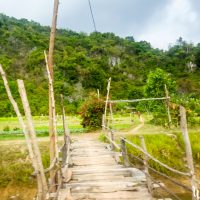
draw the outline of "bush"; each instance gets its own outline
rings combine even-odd
[[[10,127],[9,126],[5,126],[3,130],[4,131],[10,131]]]
[[[104,109],[104,102],[102,99],[98,99],[95,94],[91,94],[89,98],[84,102],[81,108],[81,116],[82,120],[81,124],[84,128],[88,128],[90,130],[95,130],[101,127],[102,120],[102,116]]]

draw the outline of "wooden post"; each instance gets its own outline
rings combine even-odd
[[[106,120],[107,110],[108,103],[110,90],[111,78],[111,76],[108,81],[107,90],[107,94],[105,106],[104,119],[104,125],[107,126]]]
[[[114,141],[114,134],[112,130],[110,132],[110,137],[111,141]],[[114,144],[112,142],[110,143],[111,147],[111,150],[114,150],[115,148]]]
[[[49,81],[49,103],[50,101],[49,108],[50,109],[49,116],[49,128],[50,146],[50,159],[51,165],[56,157],[58,161],[58,149],[57,138],[56,121],[55,101],[54,96],[53,81],[50,72],[48,64],[48,61],[47,56],[45,50],[44,52],[45,59],[46,63],[46,67]],[[56,183],[56,179],[55,172],[56,171],[52,170],[50,172],[50,179],[51,185],[55,185]],[[55,187],[51,187],[53,192],[57,189]]]
[[[7,80],[6,75],[3,69],[2,65],[0,65],[0,71],[4,84],[8,97],[13,107],[18,119],[20,125],[22,129],[23,133],[25,137],[26,143],[28,148],[29,156],[31,160],[33,167],[35,171],[35,173],[38,173],[38,167],[37,165],[35,156],[33,152],[33,145],[31,140],[30,137],[29,131],[28,131],[23,119],[22,115],[21,114],[18,106],[12,95],[9,85]],[[38,198],[39,200],[42,199],[42,186],[41,181],[39,176],[37,176],[38,192]]]
[[[168,124],[169,128],[171,128],[172,122],[170,111],[170,98],[169,100],[170,96],[169,98],[169,92],[168,92],[166,84],[165,85],[166,102],[166,105],[168,117]]]
[[[126,147],[126,142],[122,139],[120,140],[121,146],[121,148],[123,160],[124,165],[127,167],[129,166],[129,161]]]
[[[69,135],[70,133],[68,126],[66,122],[65,110],[64,105],[64,99],[62,94],[59,96],[61,96],[61,100],[62,112],[62,119],[63,123],[64,135],[66,139]]]
[[[56,33],[57,21],[58,12],[59,0],[54,0],[54,6],[53,15],[52,24],[50,38],[49,45],[48,60],[49,69],[52,80],[54,79],[53,72],[53,54],[55,43],[55,37]]]
[[[102,114],[102,131],[105,131],[105,116],[106,115]]]
[[[17,80],[19,91],[23,106],[27,122],[28,129],[30,134],[30,137],[32,141],[33,146],[33,150],[35,157],[37,168],[38,169],[37,176],[41,184],[42,188],[42,192],[41,197],[39,197],[41,200],[45,200],[46,198],[47,190],[48,192],[47,184],[45,176],[40,152],[37,140],[32,118],[31,112],[28,101],[26,91],[24,86],[24,82],[21,80]],[[38,195],[40,196],[40,194]]]
[[[111,127],[112,131],[114,128],[114,121],[113,114],[112,103],[110,101],[109,105],[110,109],[110,115]]]
[[[49,81],[51,78],[52,82],[52,89],[50,85],[49,86],[49,127],[50,145],[50,162],[52,163],[54,159],[57,155],[57,142],[55,128],[55,115],[54,117],[55,108],[53,104],[54,104],[52,97],[52,92],[54,76],[53,69],[53,54],[55,43],[55,39],[57,23],[58,9],[59,4],[59,0],[54,0],[54,7],[53,14],[52,25],[51,29],[49,45],[48,60],[46,59],[47,64],[50,74],[50,76]],[[50,176],[51,184],[54,185],[55,185],[56,181],[55,174],[53,170],[51,171],[50,172]],[[55,187],[51,187],[53,192],[56,190]]]
[[[199,196],[198,188],[197,184],[196,179],[194,168],[194,164],[193,161],[191,145],[189,137],[187,125],[186,112],[185,108],[182,106],[180,106],[180,118],[181,116],[180,124],[183,137],[185,145],[186,155],[188,168],[191,175],[191,184],[193,193],[192,194],[192,200],[199,200]]]
[[[98,88],[97,90],[97,94],[98,100],[100,97],[100,93]]]
[[[148,159],[149,161],[148,156],[144,155],[144,161],[143,161],[145,169],[144,171],[146,176],[147,184],[150,195],[152,192],[152,186],[149,172],[148,167]],[[147,153],[147,150],[144,138],[143,136],[140,136],[142,149]]]
[[[17,104],[13,97],[7,80],[6,75],[1,64],[0,65],[0,71],[4,84],[8,97],[11,103],[18,118],[19,123],[25,136],[26,142],[28,149],[30,158],[33,164],[33,166],[35,166],[34,161],[34,156],[31,143],[30,136],[27,130],[26,126],[24,122],[21,114]]]

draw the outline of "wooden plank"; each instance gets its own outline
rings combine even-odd
[[[124,187],[126,186],[127,187],[135,186],[136,184],[139,185],[137,184],[144,185],[141,183],[130,181],[123,181],[119,180],[121,181],[101,181],[81,182],[72,183],[64,184],[65,189],[66,188],[71,187],[69,188],[77,187],[81,187],[85,186],[96,187],[107,186],[111,186],[115,187],[116,186],[120,186],[120,185]]]
[[[98,195],[95,193],[79,193],[73,194],[72,192],[72,196],[74,200],[87,199],[93,199],[97,200],[108,199],[133,199],[141,199],[150,200],[151,198],[149,196],[148,192],[145,190],[141,190],[140,188],[140,190],[136,192],[122,191],[115,192],[111,193],[98,193]]]
[[[109,175],[103,175],[105,174],[97,175],[94,174],[90,175],[80,175],[72,177],[71,183],[79,181],[78,182],[97,181],[109,180],[110,181],[121,180],[125,178],[123,175],[113,175],[115,174]],[[131,179],[129,176],[128,178],[131,180]]]
[[[100,192],[107,193],[121,191],[137,191],[138,189],[138,183],[135,183],[131,186],[123,185],[107,186],[109,185],[101,186],[94,186],[96,187],[90,186],[74,187],[71,188],[71,192],[74,193],[82,193],[80,192],[84,193],[88,192],[93,193],[102,193]]]

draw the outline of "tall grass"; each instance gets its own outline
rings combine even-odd
[[[186,164],[183,159],[185,155],[184,150],[180,144],[179,143],[179,139],[173,138],[167,135],[161,134],[157,134],[155,135],[146,135],[144,136],[147,148],[147,151],[153,156],[162,162],[173,168],[178,169],[176,170],[186,171]],[[162,172],[166,174],[172,174],[167,169],[161,166],[152,160],[149,160],[149,165],[158,171]],[[144,157],[143,153],[140,152],[131,146],[127,145],[128,152],[140,158]],[[140,140],[138,136],[128,136],[127,139],[136,144],[140,145]],[[136,161],[132,160],[134,164],[134,162]]]

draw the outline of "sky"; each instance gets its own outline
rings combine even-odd
[[[200,42],[200,0],[90,0],[92,5],[97,31],[104,32],[113,32],[120,37],[133,36],[136,41],[145,40],[151,43],[154,48],[167,49],[170,44],[174,44],[180,36],[185,40],[189,42],[198,43]],[[43,25],[51,25],[53,6],[53,0],[0,0],[0,13],[1,13],[18,18],[24,18],[38,22]],[[92,20],[89,7],[88,0],[60,0],[58,19],[58,27],[63,28],[70,29],[74,31],[90,33],[94,31]]]

